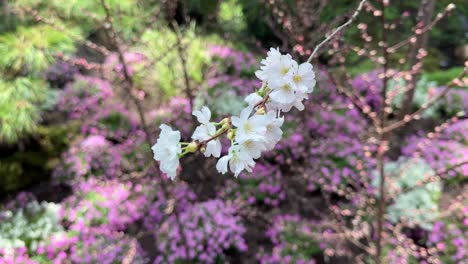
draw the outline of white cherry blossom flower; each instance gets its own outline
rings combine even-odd
[[[211,115],[211,111],[208,107],[204,106],[201,110],[193,111],[193,115],[197,117],[197,119],[201,124],[195,130],[192,136],[192,139],[200,141],[204,141],[209,139],[216,134],[216,129],[215,125],[210,122]],[[205,153],[204,152],[205,157],[213,156],[216,157],[220,157],[222,145],[219,139],[213,139],[207,143]]]
[[[230,170],[237,177],[242,170],[252,171],[256,159],[261,157],[262,152],[272,150],[284,134],[281,128],[284,122],[284,118],[280,116],[280,112],[288,112],[294,107],[300,111],[304,110],[303,102],[313,90],[316,84],[315,75],[312,65],[308,62],[300,64],[293,60],[290,54],[281,54],[278,49],[271,48],[266,58],[261,61],[261,67],[255,74],[263,83],[259,91],[250,94],[243,100],[249,105],[237,116],[227,117],[218,123],[210,122],[212,112],[205,105],[201,110],[193,112],[200,124],[195,130],[192,136],[193,142],[189,143],[180,143],[180,132],[176,131],[165,125],[161,125],[161,134],[156,144],[152,147],[155,159],[161,162],[161,170],[173,179],[179,164],[179,157],[198,150],[201,141],[205,147],[204,156],[220,157],[222,148],[220,140],[215,137],[218,132],[220,136],[226,133],[231,145],[227,154],[218,160],[216,167],[219,172],[224,174]],[[222,126],[218,131],[217,126]],[[185,144],[183,149],[180,144]]]
[[[240,117],[234,116],[231,118],[232,124],[237,127],[236,136],[236,142],[242,142],[249,139],[256,140],[261,140],[266,130],[265,124],[259,116],[260,115],[256,115],[249,117],[253,109],[254,108],[249,106],[241,111]]]
[[[251,139],[247,139],[239,143],[239,146],[242,152],[244,152],[251,156],[254,160],[260,157],[262,152],[266,150],[266,141],[264,136],[262,139],[255,140]]]
[[[311,64],[307,62],[303,63],[298,66],[296,62],[294,61],[295,67],[294,65],[295,70],[291,78],[292,83],[297,87],[297,91],[299,91],[303,93],[311,93],[316,84],[315,75],[312,64]]]
[[[219,159],[216,167],[219,172],[223,174],[228,171],[228,164],[230,169],[232,173],[233,172],[236,177],[244,170],[251,172],[253,167],[255,166],[255,162],[251,156],[247,153],[241,149],[239,145],[232,145],[229,150],[229,153],[225,156]]]
[[[263,65],[260,70],[256,72],[256,75],[259,79],[268,83],[268,85],[274,85],[277,83],[282,83],[284,78],[292,75],[294,70],[294,61],[290,54],[282,55],[279,51],[279,49],[275,49],[271,48],[267,55],[267,58],[261,61]]]
[[[158,139],[156,143],[152,148],[154,155],[154,159],[160,162],[160,167],[161,171],[167,174],[172,180],[175,178],[177,169],[179,166],[179,159],[178,155],[182,152],[182,150],[180,142],[181,136],[179,131],[173,131],[172,128],[164,124],[160,125],[161,132]]]
[[[270,96],[271,100],[280,104],[290,104],[294,102],[296,98],[296,94],[295,87],[292,83],[286,80],[282,80],[282,82],[277,82],[276,86],[272,86],[274,87],[272,91],[269,96]]]
[[[269,111],[265,116],[265,117],[267,121],[265,137],[265,150],[272,150],[282,137],[283,131],[282,133],[281,126],[282,126],[284,122],[284,118],[280,117],[277,117],[277,113],[273,112],[275,111]]]

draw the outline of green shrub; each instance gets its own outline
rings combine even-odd
[[[222,2],[219,7],[218,19],[225,32],[226,31],[230,31],[238,33],[243,32],[246,28],[246,24],[242,8],[238,0],[227,0]]]
[[[166,26],[161,28],[148,30],[143,34],[140,49],[150,62],[154,62],[154,67],[141,69],[143,70],[138,72],[136,78],[143,88],[145,83],[151,83],[150,93],[156,89],[161,89],[166,96],[175,95],[185,87],[182,64],[177,49],[177,34]],[[187,64],[186,65],[189,77],[193,83],[192,87],[199,85],[204,81],[204,70],[209,62],[209,58],[206,52],[207,39],[197,36],[194,24],[182,32],[182,43]]]
[[[21,77],[11,81],[4,81],[0,79],[0,142],[13,143],[15,142],[24,135],[34,132],[37,127],[37,122],[40,118],[40,111],[39,106],[44,100],[47,88],[44,81],[37,79]]]
[[[65,53],[72,53],[75,49],[75,43],[66,33],[55,29],[47,25],[37,25],[28,27],[22,26],[18,27],[16,31],[7,33],[0,35],[0,61],[0,72],[3,72],[4,77],[8,77],[13,78],[19,75],[27,75],[29,74],[36,75],[46,69],[54,60],[53,56],[58,52]],[[71,28],[69,32],[78,32],[78,30]]]
[[[427,177],[435,175],[435,172],[425,161],[417,159],[402,159],[397,162],[389,162],[385,164],[385,171],[388,177],[388,188],[391,195],[395,197],[393,202],[387,209],[388,216],[391,221],[396,223],[404,219],[411,225],[418,225],[425,229],[430,230],[434,221],[439,217],[439,212],[438,203],[441,196],[442,189],[442,185],[440,181],[432,182],[422,185],[418,185],[418,181],[423,181]],[[371,184],[375,187],[379,186],[380,182],[380,178],[377,174]]]
[[[455,67],[448,70],[442,70],[424,73],[424,76],[426,76],[428,80],[436,82],[439,85],[444,85],[446,84],[455,78],[463,71],[463,67]]]
[[[55,234],[57,235],[62,233],[63,229],[61,225],[59,225],[59,215],[60,205],[53,203],[31,201],[24,207],[20,208],[16,211],[3,211],[0,226],[0,248],[6,250],[21,247],[27,247],[28,250],[35,251],[39,246],[47,244],[51,236]]]
[[[58,0],[39,1],[37,0],[20,0],[15,2],[15,7],[19,10],[29,8],[38,11],[39,14],[49,19],[53,19],[58,22],[65,21],[79,28],[87,35],[96,32],[102,24],[97,21],[104,21],[106,14],[99,0],[95,1],[83,0],[64,1]],[[126,39],[130,39],[136,35],[150,20],[159,6],[152,1],[124,0],[104,0],[113,16],[118,13],[120,19],[114,19],[114,26]],[[24,14],[24,18],[28,19],[28,14]]]

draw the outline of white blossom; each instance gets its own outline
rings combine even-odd
[[[252,107],[248,107],[241,111],[240,117],[234,116],[231,118],[232,124],[237,127],[236,136],[236,142],[242,142],[249,139],[254,140],[262,140],[264,135],[266,131],[266,124],[259,115],[255,115],[251,117],[250,116],[253,109]]]
[[[204,106],[201,110],[193,111],[193,115],[197,117],[197,119],[201,124],[195,130],[192,136],[192,139],[200,141],[204,141],[209,139],[216,134],[216,128],[214,124],[210,122],[211,115],[211,111],[208,107]],[[205,153],[204,152],[205,157],[213,156],[216,157],[220,157],[221,149],[222,148],[221,143],[219,139],[213,139],[207,143]]]
[[[295,87],[291,82],[286,79],[283,79],[280,83],[278,80],[278,86],[272,89],[274,90],[269,95],[272,101],[281,104],[290,104],[295,102],[296,96],[296,92]]]
[[[283,83],[283,78],[290,76],[293,74],[294,61],[290,54],[283,55],[280,53],[278,48],[276,49],[271,48],[267,55],[267,58],[261,61],[263,65],[260,70],[256,72],[256,76],[261,80],[267,82],[269,86],[279,86]]]
[[[303,63],[298,66],[296,62],[294,62],[295,64],[295,69],[293,74],[291,78],[292,83],[296,86],[296,91],[300,91],[302,93],[311,93],[316,83],[315,77],[315,73],[314,73],[312,64],[311,64],[307,62]]]
[[[307,62],[300,64],[293,60],[290,54],[280,54],[279,49],[270,48],[266,58],[262,60],[260,69],[254,73],[263,82],[259,90],[249,95],[243,100],[249,105],[241,111],[240,115],[225,118],[219,123],[210,122],[211,112],[209,108],[205,106],[201,109],[192,113],[200,123],[192,135],[193,143],[182,143],[186,146],[181,149],[180,138],[180,132],[176,131],[165,125],[160,126],[162,131],[159,139],[153,147],[155,159],[161,162],[161,170],[173,178],[179,164],[179,157],[198,150],[201,142],[205,147],[204,156],[220,157],[222,146],[218,136],[225,134],[232,142],[227,154],[218,160],[216,167],[219,172],[224,174],[230,170],[236,177],[244,170],[251,171],[255,164],[255,159],[260,158],[262,153],[273,149],[282,137],[283,133],[281,127],[284,122],[284,118],[280,116],[280,112],[288,112],[294,107],[301,111],[305,108],[303,102],[313,90],[316,84],[315,75],[312,65]]]
[[[284,122],[284,118],[280,117],[277,117],[277,115],[274,111],[270,111],[264,116],[267,121],[265,137],[265,150],[272,150],[282,137],[283,131],[282,133],[281,127]]]
[[[173,131],[172,128],[164,124],[160,125],[161,132],[158,139],[156,143],[152,148],[154,155],[154,159],[160,162],[160,167],[161,171],[167,174],[171,179],[175,179],[177,169],[179,166],[179,159],[178,155],[182,152],[182,149],[180,143],[181,136],[179,131]]]
[[[263,99],[263,97],[262,97],[256,93],[251,93],[243,100],[248,103],[248,105],[252,107],[256,105],[262,101]]]
[[[232,173],[233,172],[236,177],[241,173],[244,169],[251,172],[253,167],[255,166],[255,162],[251,156],[247,153],[238,145],[232,145],[229,150],[228,154],[218,160],[216,167],[219,172],[223,174],[228,171],[228,164],[230,169]]]

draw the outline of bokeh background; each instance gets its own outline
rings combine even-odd
[[[182,138],[189,142],[194,126],[192,110],[208,104],[215,118],[238,114],[245,105],[242,98],[261,85],[254,74],[270,47],[278,47],[299,61],[305,61],[319,42],[335,28],[350,18],[360,1],[316,0],[172,0],[165,1],[116,0],[5,0],[0,6],[0,263],[374,263],[378,191],[377,156],[382,146],[387,145],[384,157],[388,188],[385,215],[382,263],[468,263],[468,188],[468,92],[465,68],[468,55],[468,7],[465,1],[432,0],[396,1],[368,1],[353,23],[324,46],[312,60],[318,83],[304,111],[287,113],[283,139],[276,148],[262,157],[252,173],[242,173],[239,178],[216,173],[215,160],[194,155],[183,159],[177,180],[173,183],[154,166],[150,148],[157,138],[159,124],[166,123],[182,132]],[[372,125],[372,115],[386,112],[389,124],[409,120],[390,133],[383,145]],[[394,48],[382,63],[382,37]],[[441,98],[422,113],[407,117],[441,94]],[[384,85],[391,97],[384,104],[381,95]],[[392,72],[389,78],[382,79],[383,68]]]

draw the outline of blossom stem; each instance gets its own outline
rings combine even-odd
[[[216,139],[228,132],[231,127],[231,123],[229,118],[228,126],[223,127],[216,132],[216,134],[206,140],[202,141],[197,143],[197,150],[201,149],[204,146],[211,141]]]
[[[271,90],[267,90],[269,91],[264,95],[263,100],[256,104],[254,107],[255,108],[260,107],[258,108],[265,107],[266,103],[268,102],[269,96],[271,92]]]

